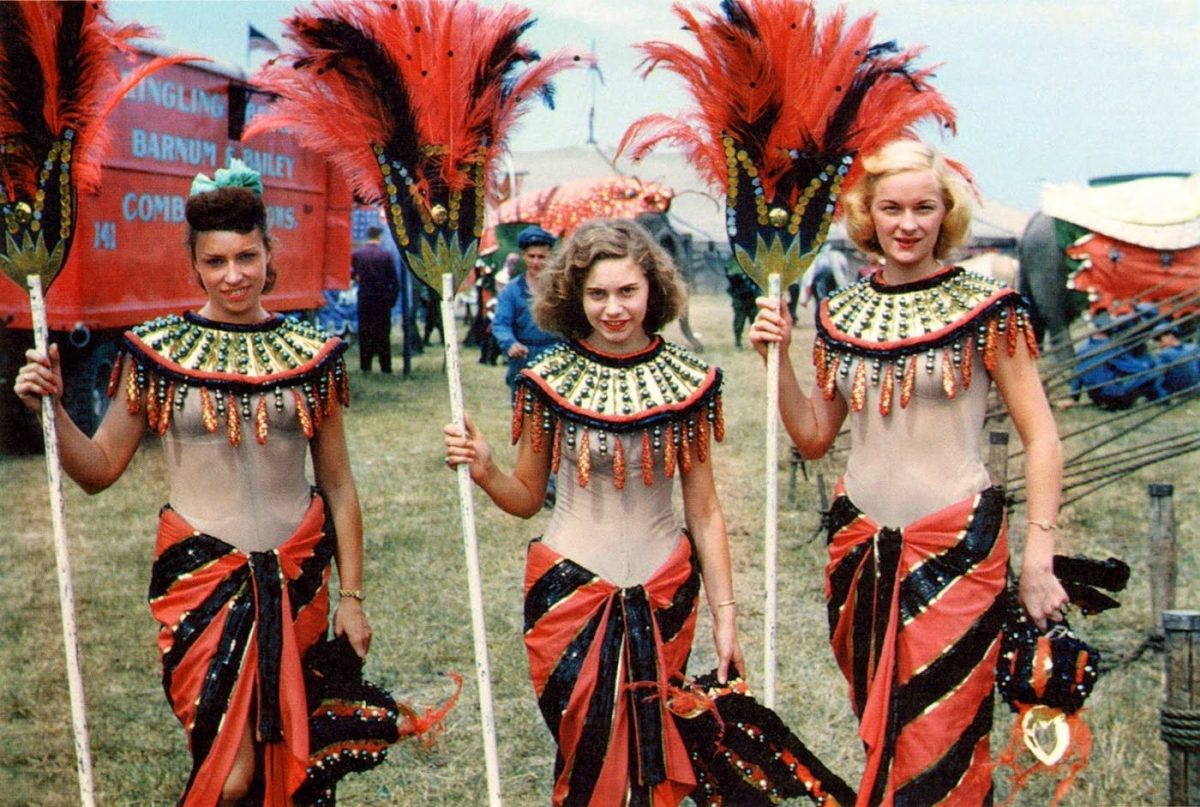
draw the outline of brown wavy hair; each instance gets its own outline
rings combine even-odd
[[[267,211],[261,196],[246,188],[236,187],[222,187],[215,190],[190,196],[185,206],[185,216],[188,226],[186,241],[193,263],[196,257],[196,243],[200,233],[210,231],[231,231],[246,235],[258,229],[269,254],[274,246],[267,225]],[[263,294],[270,292],[276,283],[277,273],[272,263],[268,260]]]
[[[908,171],[929,171],[940,187],[946,211],[934,249],[934,257],[942,261],[967,239],[971,221],[970,192],[966,180],[938,151],[923,142],[912,139],[893,140],[863,160],[864,175],[856,185],[842,197],[847,235],[861,249],[881,256],[882,252],[870,213],[876,187],[885,178]]]
[[[647,334],[655,334],[679,315],[686,300],[686,291],[678,276],[672,259],[643,226],[630,219],[611,219],[588,222],[578,228],[556,252],[542,274],[542,280],[534,296],[531,311],[540,329],[574,339],[583,339],[593,331],[583,310],[584,283],[593,265],[599,260],[631,258],[642,270],[649,286],[649,297],[643,327]]]

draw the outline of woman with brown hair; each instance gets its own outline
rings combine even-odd
[[[1035,366],[1037,352],[1026,305],[1020,296],[996,281],[941,263],[968,235],[970,212],[964,179],[935,150],[915,140],[897,140],[863,159],[865,177],[843,197],[849,235],[860,248],[883,256],[883,266],[871,276],[831,296],[819,307],[814,352],[817,382],[811,394],[804,395],[789,357],[792,323],[763,297],[750,337],[761,354],[772,341],[781,348],[780,415],[791,438],[806,459],[823,456],[848,418],[852,448],[830,512],[826,590],[832,649],[848,682],[868,763],[859,790],[859,803],[979,804],[990,801],[992,784],[989,745],[995,671],[1005,613],[1004,592],[1008,559],[1004,493],[988,478],[979,447],[990,385],[994,381],[1025,446],[1029,528],[1020,574],[1019,601],[1039,627],[1064,615],[1068,597],[1051,570],[1063,464],[1055,424]]]
[[[232,168],[196,178],[186,208],[190,265],[207,299],[198,312],[157,318],[127,332],[109,391],[118,395],[91,439],[73,425],[60,405],[63,383],[56,346],[46,356],[30,350],[14,390],[31,409],[40,411],[40,398],[52,395],[57,408],[59,449],[64,469],[87,493],[99,493],[120,478],[148,429],[162,436],[171,498],[161,512],[149,594],[151,611],[158,622],[164,692],[188,734],[193,765],[181,805],[233,805],[248,797],[266,806],[314,803],[331,794],[338,775],[377,763],[387,740],[367,739],[366,723],[386,726],[376,737],[395,736],[394,703],[384,697],[363,707],[353,720],[325,720],[311,733],[302,658],[328,629],[330,561],[336,559],[340,588],[332,625],[361,658],[368,653],[372,632],[363,609],[362,520],[343,431],[342,410],[349,402],[343,343],[304,323],[267,312],[262,303],[275,277],[260,175],[236,161]],[[312,458],[316,487],[305,477],[306,457]]]
[[[532,308],[539,326],[569,340],[544,354],[518,376],[512,435],[519,448],[513,473],[498,468],[489,445],[468,418],[468,437],[446,426],[447,465],[469,464],[472,478],[503,511],[529,519],[540,511],[551,471],[558,473],[557,501],[544,534],[529,545],[525,583],[525,640],[538,704],[559,747],[552,801],[601,805],[632,803],[677,805],[696,785],[689,756],[668,709],[670,682],[681,677],[692,645],[701,579],[711,613],[720,682],[741,670],[727,534],[713,479],[709,436],[721,439],[720,371],[658,334],[679,312],[685,295],[669,258],[640,225],[627,220],[589,222],[577,230],[553,258]],[[672,509],[672,480],[680,476],[685,517],[681,525]]]

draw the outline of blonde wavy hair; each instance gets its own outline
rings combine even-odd
[[[899,139],[889,143],[862,160],[865,174],[855,186],[842,197],[847,235],[861,249],[881,256],[882,251],[870,212],[876,187],[885,178],[909,171],[929,171],[940,187],[946,211],[935,246],[934,255],[939,260],[945,259],[967,239],[971,222],[970,189],[965,178],[933,147],[915,139]]]
[[[670,256],[653,238],[643,226],[630,219],[593,220],[578,228],[556,252],[543,273],[531,307],[534,319],[543,330],[574,339],[583,339],[593,331],[583,310],[584,283],[593,265],[599,260],[631,258],[642,270],[649,286],[649,298],[643,326],[647,334],[655,334],[679,315],[686,300],[686,292]]]

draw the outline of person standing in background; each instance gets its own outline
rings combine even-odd
[[[381,372],[392,373],[390,338],[391,310],[397,301],[400,289],[394,261],[391,256],[381,245],[382,229],[372,225],[367,231],[367,244],[353,253],[351,259],[352,277],[358,284],[358,307],[360,350],[360,370],[370,373],[373,358],[378,354]]]
[[[544,331],[536,325],[530,310],[531,300],[539,282],[540,272],[549,260],[556,239],[551,233],[536,225],[530,225],[518,235],[517,242],[526,271],[511,281],[499,295],[496,313],[491,329],[508,361],[506,382],[511,390],[515,391],[516,380],[521,370],[543,352],[561,341],[559,337]]]

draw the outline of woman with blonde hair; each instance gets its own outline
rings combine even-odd
[[[852,448],[830,512],[826,594],[832,647],[846,679],[868,756],[858,803],[980,804],[990,800],[992,784],[989,746],[995,670],[1005,612],[1003,599],[1008,559],[1004,494],[990,479],[981,458],[980,442],[990,383],[995,382],[1025,447],[1029,528],[1020,574],[1019,601],[1039,627],[1064,615],[1068,597],[1051,570],[1063,464],[1055,424],[1037,373],[1035,342],[1026,304],[1017,293],[992,280],[943,263],[967,237],[970,221],[969,190],[960,172],[935,150],[915,140],[897,140],[863,159],[865,177],[843,197],[848,235],[860,248],[883,257],[883,266],[867,278],[830,296],[818,309],[814,350],[816,385],[804,395],[789,357],[792,324],[763,297],[749,337],[762,355],[771,341],[781,346],[780,415],[791,438],[806,459],[823,456],[848,419]]]

